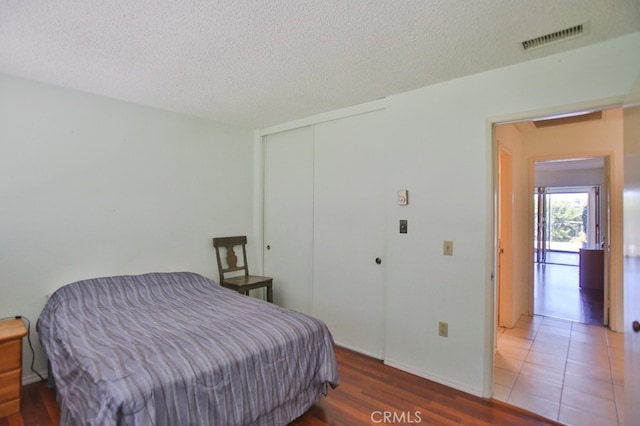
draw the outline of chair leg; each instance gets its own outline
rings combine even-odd
[[[273,298],[272,287],[273,286],[269,285],[267,287],[267,301],[271,303],[273,303]]]

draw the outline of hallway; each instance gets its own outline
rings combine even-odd
[[[563,319],[588,324],[604,326],[604,295],[602,290],[595,290],[579,289],[579,278],[578,254],[565,252],[550,252],[547,253],[547,263],[541,264],[534,264],[534,314],[543,316]]]
[[[507,403],[570,425],[621,425],[624,408],[624,363],[623,334],[610,331],[604,327],[603,316],[604,297],[602,290],[584,290],[579,287],[578,253],[548,251],[546,264],[534,264],[534,316],[523,315],[512,329],[498,328],[494,375],[494,398]]]
[[[624,403],[624,339],[622,333],[613,332],[603,327],[536,315],[532,317],[523,315],[513,329],[499,328],[494,374],[494,398],[512,405],[570,425],[588,426],[623,425]]]
[[[514,202],[500,203],[497,241],[518,245],[508,230],[527,227],[534,230],[534,256],[529,257],[530,263],[535,258],[544,263],[520,264],[528,260],[504,258],[506,272],[512,272],[513,266],[533,272],[522,279],[508,274],[503,281],[508,286],[498,287],[499,291],[517,289],[523,297],[513,298],[513,293],[499,293],[499,307],[523,306],[522,311],[533,315],[522,315],[511,330],[497,326],[494,362],[494,398],[563,423],[575,425],[623,425],[624,401],[624,334],[614,332],[603,326],[609,319],[605,314],[605,292],[589,278],[599,277],[594,272],[583,276],[584,286],[598,290],[580,289],[579,248],[588,249],[620,233],[621,217],[616,216],[618,188],[613,182],[618,174],[615,155],[601,155],[610,145],[612,153],[622,141],[616,135],[614,119],[621,110],[604,110],[604,120],[564,125],[558,120],[555,127],[538,128],[531,122],[508,124],[496,127],[496,139],[503,151],[513,153],[513,162],[520,161],[528,167],[506,169],[502,176],[498,157],[499,191],[501,181],[505,189],[501,199]],[[616,298],[611,303],[612,319],[618,321],[622,307]],[[509,326],[517,319],[505,308],[497,313],[499,318],[509,318]],[[515,187],[535,188],[518,199]],[[615,259],[604,258],[605,262],[611,261],[617,274]],[[514,207],[503,212],[503,204]],[[586,202],[578,194],[588,194]],[[510,305],[513,299],[519,305]]]

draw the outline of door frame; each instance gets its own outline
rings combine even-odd
[[[609,98],[607,99],[599,99],[573,104],[552,106],[544,109],[505,114],[486,118],[486,134],[490,147],[489,166],[491,175],[492,185],[491,221],[488,229],[493,241],[493,248],[488,259],[492,267],[491,279],[492,303],[492,322],[493,332],[487,336],[494,341],[488,341],[485,347],[490,351],[486,359],[485,370],[485,397],[491,398],[493,394],[495,351],[497,344],[498,320],[498,308],[497,275],[499,249],[498,238],[498,191],[498,158],[500,145],[496,135],[496,126],[510,124],[563,114],[588,110],[602,110],[623,107],[620,98]],[[614,309],[623,309],[622,288],[615,288],[613,293],[610,288],[609,298],[615,298],[614,305],[609,306],[610,313]],[[533,228],[528,233],[529,258],[527,275],[533,278]],[[615,205],[617,212],[609,215],[609,223],[621,218],[622,212],[622,199]],[[609,319],[610,328],[615,331],[622,331],[622,320],[614,317],[613,325],[610,317]],[[532,295],[528,294],[529,305],[527,314],[532,315]],[[621,187],[624,182],[608,183],[613,188]],[[597,155],[614,157],[612,152],[604,152]],[[615,272],[621,280],[622,268],[620,264],[620,270]],[[618,238],[622,239],[622,229],[616,232]],[[617,263],[622,263],[622,252],[620,251]],[[533,206],[528,207],[529,215],[533,214]],[[530,163],[529,168],[529,182],[531,182],[531,167]],[[527,223],[533,223],[530,216]],[[532,293],[532,284],[528,289]],[[613,236],[612,231],[607,234]],[[595,153],[590,153],[591,157]],[[622,228],[622,223],[618,226]]]

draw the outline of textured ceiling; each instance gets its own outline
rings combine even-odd
[[[107,0],[0,0],[0,72],[146,105],[248,127],[263,127],[376,99],[434,83],[588,45],[640,30],[640,0],[247,0]],[[586,29],[584,36],[524,53],[519,42],[583,23]]]

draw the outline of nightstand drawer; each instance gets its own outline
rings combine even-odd
[[[0,373],[21,368],[20,361],[21,363],[21,355],[22,343],[21,339],[14,339],[0,344]]]
[[[21,381],[21,370],[16,370],[9,372],[0,374],[0,404],[16,399],[20,399]]]
[[[16,413],[20,411],[20,400],[16,399],[5,403],[0,403],[0,418]]]

